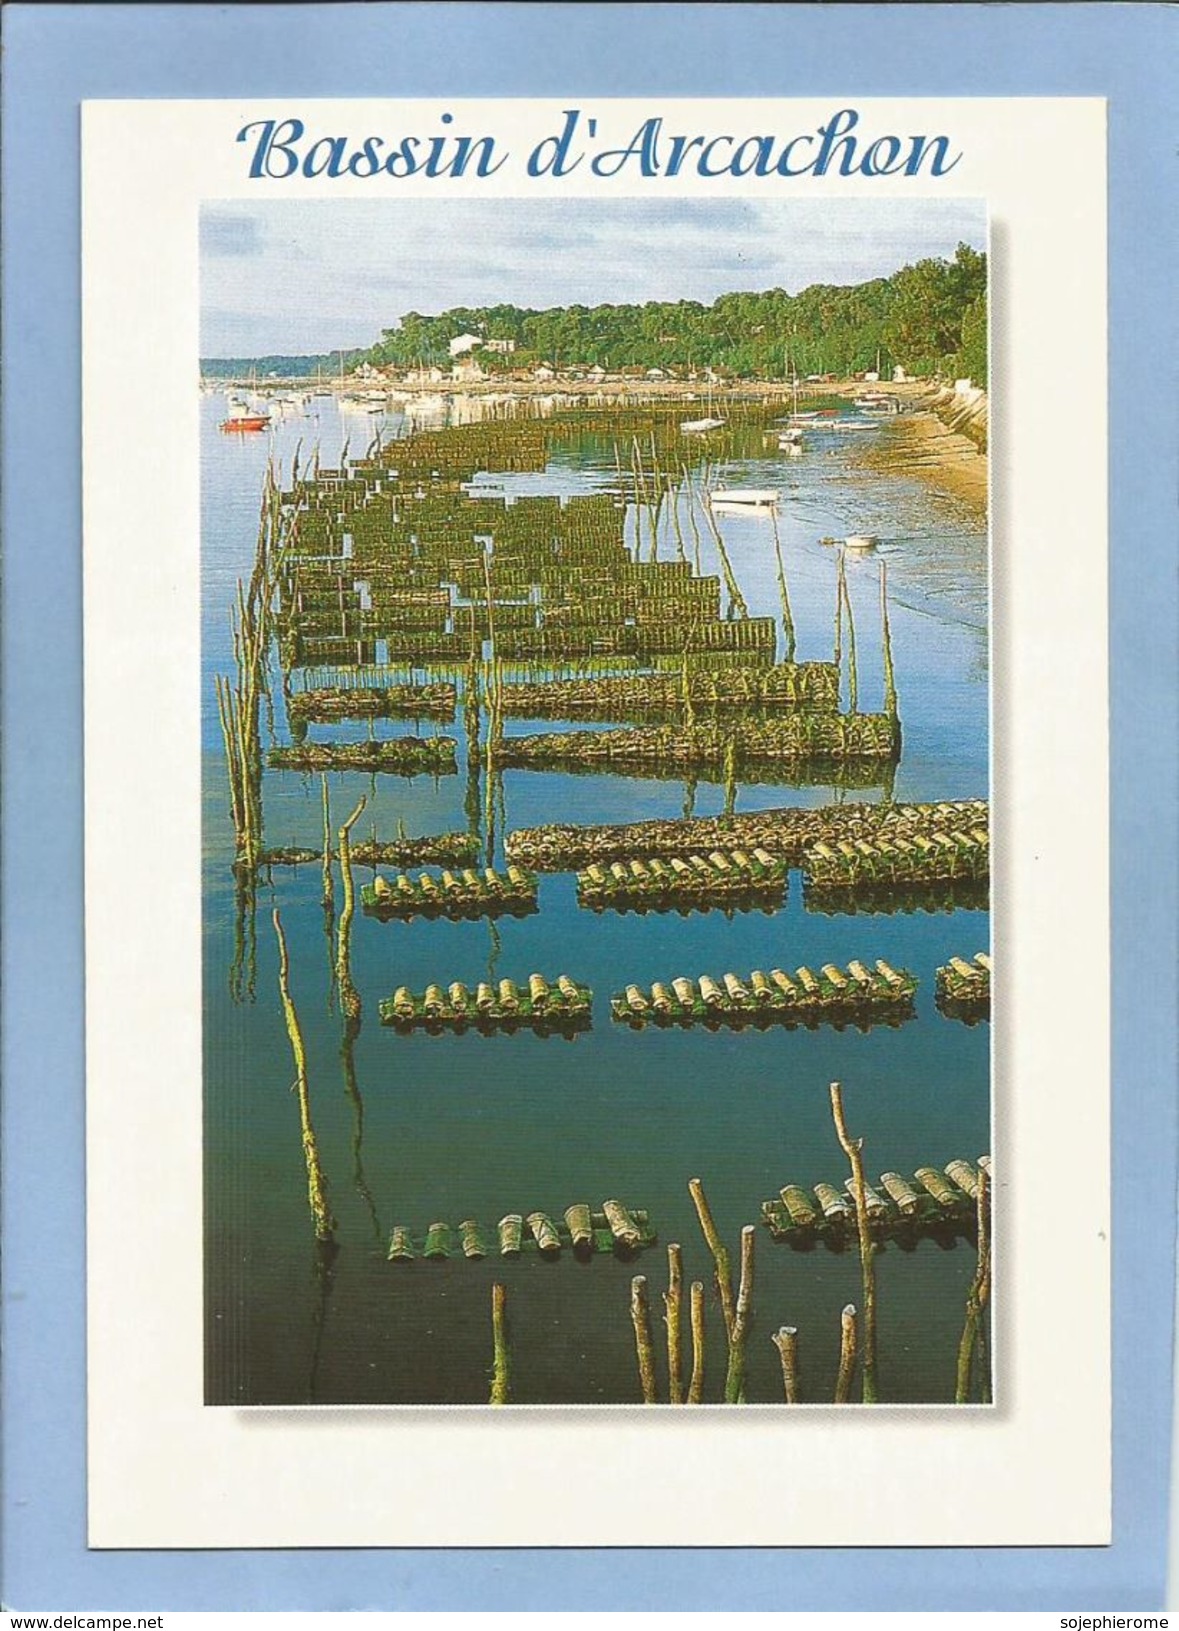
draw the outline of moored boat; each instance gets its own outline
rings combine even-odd
[[[221,422],[220,427],[222,431],[244,432],[261,431],[267,429],[270,424],[270,417],[268,413],[236,404],[231,404],[226,419]]]
[[[709,502],[715,504],[726,504],[750,506],[772,506],[778,501],[779,493],[772,489],[746,488],[715,488],[709,494]]]

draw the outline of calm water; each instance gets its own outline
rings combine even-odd
[[[542,876],[539,915],[518,921],[380,923],[357,914],[351,955],[365,1019],[346,1068],[316,866],[280,870],[258,890],[252,993],[230,994],[235,941],[232,839],[211,675],[229,668],[228,610],[236,580],[250,571],[265,461],[318,443],[324,464],[334,463],[346,436],[361,454],[374,428],[318,398],[318,411],[255,437],[220,434],[223,398],[203,399],[203,586],[207,1400],[217,1404],[486,1403],[490,1358],[490,1283],[507,1286],[517,1403],[639,1402],[628,1294],[635,1267],[610,1258],[387,1264],[390,1228],[477,1217],[489,1233],[500,1215],[615,1197],[649,1210],[661,1242],[638,1263],[649,1279],[657,1356],[661,1361],[665,1241],[683,1242],[686,1280],[712,1278],[685,1182],[701,1176],[720,1230],[736,1254],[740,1229],[785,1182],[842,1181],[847,1169],[831,1124],[827,1083],[842,1080],[849,1126],[865,1138],[869,1177],[989,1149],[989,1028],[944,1020],[932,1002],[935,966],[988,945],[986,913],[827,917],[804,913],[798,874],[779,913],[600,916],[577,909],[573,875]],[[834,558],[820,536],[878,532],[888,564],[893,645],[905,740],[894,793],[905,800],[987,794],[987,549],[982,519],[910,481],[854,469],[850,447],[813,442],[801,458],[734,463],[725,483],[781,487],[779,519],[800,659],[831,657],[835,596]],[[626,981],[856,958],[910,968],[921,978],[916,1019],[893,1031],[631,1032],[610,1022],[605,1000]],[[890,1248],[877,1257],[881,1397],[892,1402],[945,1401],[953,1395],[955,1353],[975,1252],[923,1243],[914,1253]],[[595,988],[594,1029],[572,1041],[530,1036],[399,1036],[379,1026],[376,1003],[397,985],[527,974],[567,972]],[[830,1399],[837,1362],[839,1309],[860,1299],[857,1253],[794,1252],[760,1228],[747,1392],[755,1403],[781,1399],[780,1365],[769,1335],[784,1323],[798,1327],[806,1399]],[[681,782],[505,772],[501,831],[555,820],[614,821],[683,813],[689,793]],[[356,837],[464,829],[465,745],[458,720],[459,774],[436,781],[344,774],[330,777],[333,827],[367,794]],[[280,906],[291,955],[291,984],[306,1039],[314,1116],[338,1227],[339,1254],[322,1263],[311,1238],[290,1050],[280,1011],[271,907]],[[772,528],[764,515],[724,516],[720,527],[751,614],[779,614]],[[320,779],[271,771],[264,781],[267,844],[320,844]],[[848,559],[863,709],[881,706],[877,559]],[[609,485],[614,472],[590,439],[563,452],[543,474],[499,479],[507,491],[575,493]],[[737,810],[840,798],[837,789],[741,785]],[[709,1400],[718,1399],[725,1366],[720,1312],[709,1290]],[[701,782],[691,807],[699,814],[722,809],[724,788]],[[310,740],[365,737],[368,726],[311,726]],[[717,572],[715,549],[704,532],[703,571]],[[388,721],[377,734],[413,733],[413,722]]]

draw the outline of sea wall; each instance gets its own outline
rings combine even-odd
[[[910,409],[885,421],[881,438],[874,446],[851,451],[865,467],[914,477],[984,513],[988,502],[988,459],[989,405],[986,391],[964,382],[961,386],[935,386],[907,397]]]
[[[989,425],[989,399],[986,390],[967,381],[958,381],[954,387],[939,387],[933,392],[928,405],[949,430],[967,437],[982,454],[987,453]]]

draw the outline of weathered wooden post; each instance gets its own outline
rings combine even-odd
[[[849,710],[854,715],[858,708],[858,687],[856,641],[854,621],[847,580],[845,553],[841,548],[839,553],[838,562],[839,590],[842,596],[846,614],[848,638],[849,684]]]
[[[338,931],[337,954],[337,981],[342,1012],[349,1022],[359,1021],[362,1002],[352,982],[350,967],[350,935],[355,906],[355,899],[349,839],[350,831],[365,807],[366,798],[362,795],[353,811],[338,831],[339,856],[343,887],[343,902]]]
[[[784,645],[784,662],[794,663],[796,648],[796,633],[789,596],[782,548],[777,519],[776,507],[771,507],[771,514],[777,566],[777,575],[782,614]]]
[[[510,1357],[506,1325],[506,1289],[503,1284],[494,1283],[492,1287],[493,1361],[493,1374],[489,1402],[493,1405],[506,1405],[510,1398]]]
[[[688,1185],[706,1241],[714,1259],[716,1283],[726,1329],[726,1338],[731,1343],[736,1316],[728,1252],[721,1241],[699,1178],[691,1178]]]
[[[887,563],[881,559],[880,566],[880,587],[882,642],[884,673],[884,711],[893,722],[895,728],[899,716],[898,701],[896,691],[887,600]]]
[[[301,1029],[289,986],[289,968],[286,945],[278,909],[274,908],[272,918],[278,943],[279,961],[279,987],[286,1026],[294,1057],[303,1149],[308,1183],[308,1201],[312,1216],[316,1239],[321,1242],[329,1242],[333,1239],[335,1224],[329,1205],[326,1180],[323,1173],[311,1114],[310,1095],[306,1066],[306,1056]]]
[[[782,1366],[785,1400],[789,1404],[797,1404],[800,1398],[799,1385],[797,1347],[798,1328],[783,1326],[771,1339],[778,1350]]]
[[[653,1404],[657,1402],[657,1397],[653,1349],[649,1324],[649,1314],[645,1276],[637,1275],[632,1279],[631,1292],[631,1315],[635,1336],[639,1372],[644,1404]]]
[[[971,1379],[984,1310],[989,1297],[990,1279],[989,1202],[989,1174],[981,1164],[978,1171],[977,1218],[977,1266],[967,1298],[965,1322],[958,1352],[955,1403],[968,1403],[970,1399]],[[989,1378],[984,1375],[982,1391],[989,1396]]]
[[[831,1103],[837,1136],[851,1167],[862,1275],[863,1301],[862,1396],[864,1403],[878,1403],[876,1371],[874,1248],[866,1202],[861,1139],[851,1140],[844,1118],[841,1083],[831,1083],[830,1088]]]
[[[669,1287],[664,1297],[669,1379],[669,1403],[681,1405],[684,1401],[681,1343],[682,1263],[681,1246],[676,1243],[668,1243]]]
[[[856,1308],[850,1304],[844,1307],[841,1314],[841,1339],[839,1368],[834,1397],[835,1404],[847,1403],[849,1399],[856,1352]]]
[[[704,1326],[704,1285],[700,1282],[692,1282],[690,1289],[690,1318],[693,1354],[692,1370],[687,1399],[687,1404],[698,1404],[702,1401],[705,1372]]]
[[[731,1404],[742,1403],[745,1399],[745,1362],[746,1342],[752,1306],[754,1267],[755,1228],[747,1224],[742,1230],[741,1251],[741,1269],[733,1330],[730,1345],[725,1387],[725,1402]]]
[[[322,904],[329,912],[334,910],[334,882],[331,862],[332,858],[328,782],[327,776],[325,772],[321,776],[321,785],[323,824],[322,897]]]

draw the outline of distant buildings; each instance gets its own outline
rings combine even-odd
[[[449,352],[452,359],[459,357],[472,351],[483,344],[482,336],[467,333],[454,337],[449,343]]]

